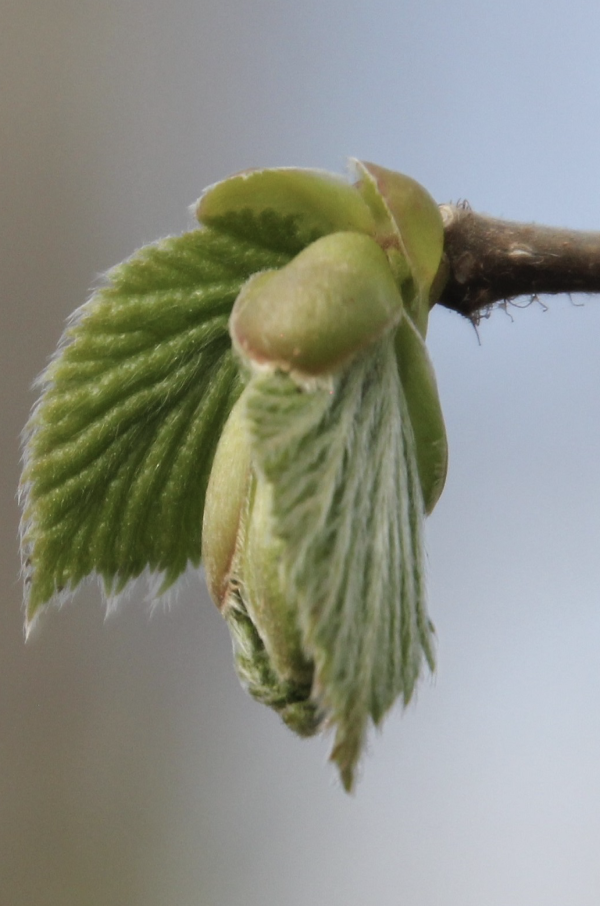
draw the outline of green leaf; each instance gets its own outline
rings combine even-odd
[[[438,205],[426,190],[412,178],[371,163],[354,160],[353,164],[359,178],[357,188],[369,206],[377,223],[378,239],[386,249],[394,245],[395,239],[402,254],[402,260],[408,262],[411,271],[400,281],[405,305],[410,316],[424,338],[426,333],[430,302],[430,291],[441,261],[444,239],[444,228]],[[395,257],[390,256],[391,264]]]
[[[227,329],[230,311],[243,283],[256,271],[281,267],[291,258],[289,251],[269,247],[268,236],[242,238],[203,228],[143,249],[108,274],[107,282],[72,318],[55,357],[39,381],[43,392],[28,424],[21,493],[24,505],[22,543],[26,577],[27,619],[30,623],[44,604],[72,592],[85,576],[101,576],[107,595],[116,594],[144,571],[161,575],[164,592],[188,566],[200,563],[202,517],[206,487],[216,444],[223,425],[242,388]]]
[[[430,514],[438,501],[445,483],[448,464],[448,449],[445,425],[434,370],[425,344],[418,330],[409,317],[405,317],[401,321],[396,332],[395,339],[397,366],[409,413],[416,444],[417,462],[426,514]]]
[[[230,631],[233,643],[235,664],[240,681],[249,693],[258,701],[274,709],[290,729],[302,737],[312,736],[319,730],[324,716],[311,698],[311,680],[282,679],[273,668],[272,662],[254,623],[247,613],[244,603],[240,597],[233,595],[224,615]]]
[[[422,530],[423,504],[418,473],[414,437],[397,369],[393,338],[390,333],[339,374],[311,390],[297,386],[291,377],[282,373],[256,374],[244,394],[257,482],[268,482],[272,501],[270,528],[278,558],[281,587],[296,610],[306,656],[314,662],[313,698],[336,728],[332,759],[337,763],[345,788],[350,789],[370,718],[377,725],[399,695],[408,703],[425,659],[433,667],[432,627],[426,613]]]
[[[246,236],[251,228],[256,236],[269,227],[274,217],[278,225],[279,241],[285,243],[289,249],[295,241],[295,253],[318,238],[333,232],[352,231],[371,234],[374,228],[373,216],[358,191],[340,176],[314,169],[286,168],[245,170],[206,189],[197,205],[196,214],[201,223]],[[288,227],[282,230],[282,222]]]

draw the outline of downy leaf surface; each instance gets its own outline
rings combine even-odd
[[[424,553],[422,543],[423,502],[418,473],[414,436],[397,368],[392,334],[387,335],[338,375],[312,389],[298,386],[290,375],[276,372],[255,375],[246,391],[246,410],[257,480],[270,484],[272,505],[269,531],[277,543],[281,587],[297,611],[305,653],[314,664],[313,698],[336,728],[332,758],[338,765],[345,788],[351,788],[370,718],[377,725],[399,695],[408,703],[425,659],[433,667],[432,627],[426,613]]]
[[[240,372],[232,354],[228,328],[229,314],[242,285],[255,271],[282,267],[303,246],[292,223],[272,213],[259,232],[229,234],[225,230],[199,229],[145,248],[108,273],[105,284],[73,315],[54,358],[38,382],[42,393],[26,428],[25,462],[21,488],[23,504],[22,542],[26,588],[26,611],[29,624],[46,602],[63,600],[86,576],[100,576],[107,596],[117,595],[133,579],[145,572],[159,577],[159,591],[165,591],[190,564],[200,564],[201,533],[204,498],[214,452],[222,427],[241,390]]]

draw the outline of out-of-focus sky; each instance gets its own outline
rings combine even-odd
[[[271,712],[245,697],[234,675],[228,633],[198,577],[192,577],[177,606],[151,615],[140,598],[105,623],[97,589],[88,587],[24,646],[17,555],[19,434],[34,398],[30,386],[54,349],[67,315],[85,299],[98,274],[149,241],[190,228],[189,206],[206,185],[247,166],[301,165],[341,171],[350,154],[411,174],[440,201],[467,199],[475,209],[510,218],[600,230],[600,6],[591,0],[509,0],[503,3],[430,0],[318,0],[200,3],[189,0],[4,0],[0,22],[0,241],[2,465],[0,680],[0,903],[10,906],[254,906],[260,904],[351,906],[506,906],[596,906],[600,898],[600,483],[600,300],[559,298],[495,313],[478,328],[441,309],[431,315],[430,346],[446,415],[451,457],[447,488],[428,525],[430,609],[438,631],[439,669],[404,715],[397,707],[371,742],[355,797],[346,797],[326,761],[328,741],[299,742]]]

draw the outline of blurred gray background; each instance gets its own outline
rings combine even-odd
[[[467,198],[474,208],[497,216],[600,229],[600,6],[591,0],[519,0],[490,4],[469,0],[333,0],[193,2],[186,0],[2,0],[0,12],[0,243],[2,446],[0,689],[0,905],[5,906],[252,906],[256,904],[376,906],[596,906],[600,898],[600,354],[600,300],[560,298],[495,314],[478,329],[443,309],[432,314],[430,343],[447,420],[452,464],[445,493],[428,524],[431,610],[439,637],[439,669],[404,715],[397,708],[371,742],[355,797],[343,794],[327,761],[328,741],[299,742],[269,711],[245,697],[233,672],[229,636],[196,576],[175,607],[151,614],[141,598],[105,622],[98,591],[87,587],[27,645],[23,643],[15,493],[19,472],[19,434],[34,400],[31,384],[54,349],[68,314],[85,299],[97,275],[148,241],[190,228],[189,206],[207,184],[248,166],[302,165],[341,171],[349,154],[412,174],[441,202]]]

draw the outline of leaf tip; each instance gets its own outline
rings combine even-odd
[[[25,643],[29,642],[33,636],[37,634],[40,623],[38,614],[30,615],[26,613],[24,625],[24,639]]]

